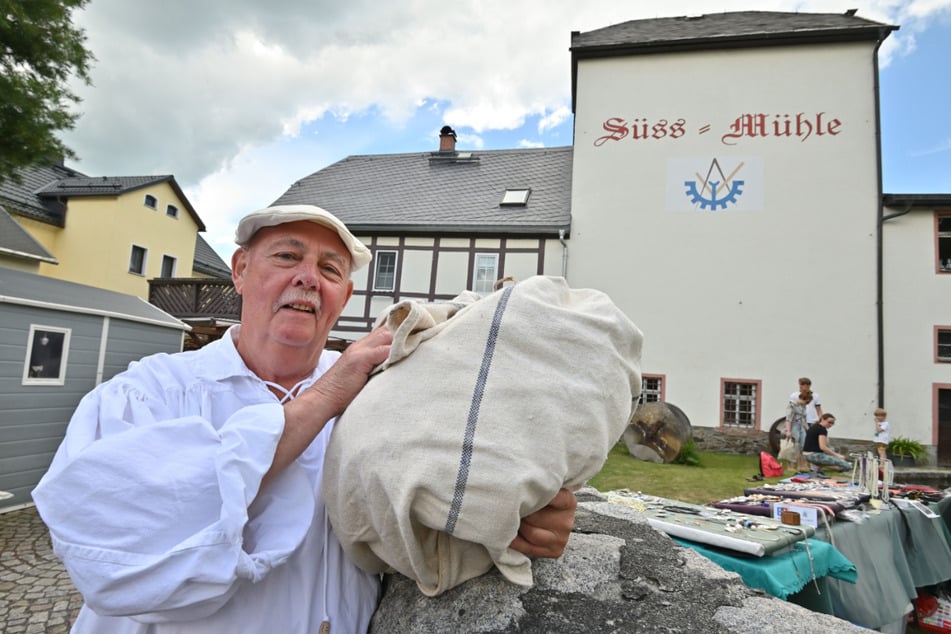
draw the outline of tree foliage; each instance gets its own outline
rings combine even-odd
[[[75,153],[58,138],[56,133],[73,128],[79,115],[70,108],[81,100],[70,90],[68,83],[72,76],[90,84],[89,69],[95,57],[85,48],[85,32],[72,24],[73,12],[85,6],[89,0],[0,0],[0,182],[6,178],[17,179],[17,171],[26,166],[62,157],[76,158]]]

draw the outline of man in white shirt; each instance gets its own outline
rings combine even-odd
[[[806,418],[807,428],[820,419],[822,415],[821,399],[818,393],[811,390],[812,383],[810,377],[801,377],[799,380],[799,389],[791,394],[789,398],[790,402],[795,403],[798,399],[800,394],[808,390],[812,392],[812,400],[806,405]]]
[[[241,324],[230,329],[223,338],[196,351],[147,357],[88,394],[76,409],[63,442],[33,497],[50,531],[54,548],[86,601],[72,631],[108,634],[311,632],[365,632],[379,597],[379,579],[351,564],[329,525],[320,488],[322,460],[334,421],[365,384],[370,370],[386,359],[393,336],[383,327],[375,330],[340,354],[323,350],[328,336],[354,289],[349,274],[370,262],[371,254],[336,217],[315,206],[285,206],[250,213],[238,225],[232,265],[234,283],[243,300]],[[563,489],[550,506],[524,519],[512,547],[531,556],[560,557],[573,524],[575,497]]]

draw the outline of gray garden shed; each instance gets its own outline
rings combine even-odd
[[[31,503],[31,492],[46,470],[60,442],[72,413],[83,396],[98,384],[127,368],[130,362],[154,353],[181,351],[187,325],[138,297],[0,267],[0,491],[12,493],[0,501],[0,511]]]

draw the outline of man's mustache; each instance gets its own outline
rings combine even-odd
[[[296,304],[306,304],[313,307],[315,314],[319,314],[321,309],[321,299],[318,293],[297,289],[286,292],[282,294],[272,307],[275,313],[283,307]]]

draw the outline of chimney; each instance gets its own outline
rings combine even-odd
[[[455,152],[456,134],[450,126],[446,125],[441,128],[440,133],[440,139],[439,152]]]

